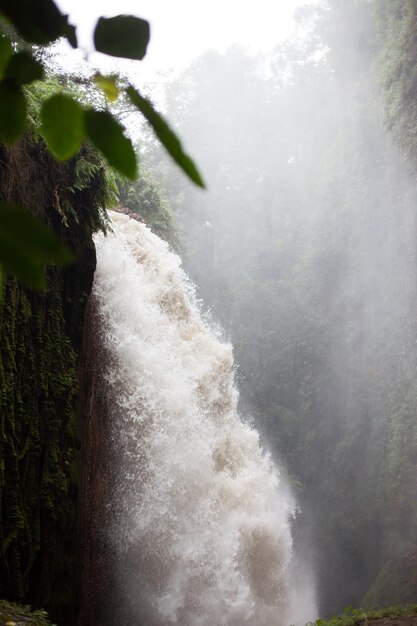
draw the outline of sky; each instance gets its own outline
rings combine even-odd
[[[291,35],[294,10],[309,0],[259,0],[255,3],[249,0],[208,0],[204,3],[193,0],[140,0],[56,0],[63,13],[70,14],[70,21],[76,26],[80,46],[89,51],[93,50],[91,33],[98,17],[103,16],[109,17],[120,14],[130,14],[147,19],[151,24],[151,40],[146,56],[137,70],[146,81],[156,72],[172,70],[179,71],[189,65],[194,58],[208,49],[223,51],[234,43],[238,43],[254,51],[270,49],[279,41]],[[92,64],[104,70],[111,70],[111,59],[103,59],[104,55],[92,53],[89,58]],[[134,62],[126,62],[132,67]]]

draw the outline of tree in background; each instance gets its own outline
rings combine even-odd
[[[412,0],[406,0],[400,3],[394,3],[383,0],[376,3],[377,26],[380,39],[380,55],[379,59],[382,87],[384,92],[386,121],[400,149],[404,154],[415,171],[417,162],[417,105],[415,96],[417,76],[416,62],[417,52],[417,33],[416,29],[417,15],[417,4]]]

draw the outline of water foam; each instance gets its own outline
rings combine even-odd
[[[109,494],[107,522],[105,532],[112,547],[120,594],[137,622],[152,626],[175,624],[182,626],[280,626],[290,619],[290,566],[292,545],[289,521],[293,505],[268,454],[261,450],[258,433],[238,417],[237,406],[238,395],[233,382],[232,346],[220,342],[201,318],[192,287],[181,268],[179,258],[168,250],[167,244],[152,234],[144,225],[121,214],[111,213],[113,233],[96,238],[98,263],[93,292],[104,352],[101,374],[108,402],[111,421],[111,445],[115,451],[114,485]]]

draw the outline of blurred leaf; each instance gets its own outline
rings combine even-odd
[[[8,79],[17,85],[21,85],[30,83],[36,80],[42,80],[44,73],[42,65],[37,61],[27,52],[23,51],[12,55],[5,69],[4,77]]]
[[[76,154],[80,148],[84,133],[84,113],[82,107],[74,100],[68,96],[61,94],[56,94],[44,102],[42,106],[40,115],[41,119],[41,131],[49,148],[59,160],[67,160]]]
[[[150,27],[147,21],[136,17],[125,15],[120,15],[112,18],[99,18],[94,33],[94,42],[96,50],[103,53],[117,57],[121,57],[140,60],[144,58],[150,38]]]
[[[71,262],[73,258],[72,253],[63,246],[52,232],[40,222],[26,209],[20,206],[0,202],[0,260],[5,270],[15,274],[18,280],[33,288],[43,289],[47,286],[43,268],[45,264],[63,264]]]
[[[124,134],[124,129],[122,125],[116,121],[112,115],[108,112],[89,109],[85,112],[85,127],[88,136],[95,145],[103,154],[111,166],[130,179],[134,179],[137,174],[137,169],[136,156],[131,141]]]
[[[0,78],[3,78],[5,68],[9,60],[13,53],[13,51],[10,40],[4,36],[0,36]]]
[[[10,146],[23,132],[25,127],[27,112],[27,107],[25,97],[21,89],[2,81],[0,84],[0,141]]]
[[[22,37],[29,42],[37,44],[47,44],[57,39],[61,36],[67,37],[73,46],[76,47],[75,29],[68,22],[67,16],[62,15],[55,3],[51,0],[0,0],[0,12],[9,19],[11,23]]]
[[[62,36],[66,37],[69,42],[74,49],[77,48],[78,45],[76,33],[76,28],[72,25],[67,22],[63,25],[63,29]]]
[[[95,83],[101,88],[105,95],[107,100],[111,103],[115,102],[118,98],[120,92],[117,86],[117,81],[116,77],[112,76],[105,76],[99,73],[94,76]]]
[[[136,108],[141,112],[152,127],[156,135],[173,159],[178,164],[194,183],[203,188],[206,186],[196,166],[192,160],[183,150],[181,143],[176,135],[171,129],[167,123],[154,108],[152,103],[141,95],[132,87],[127,88],[127,95]]]

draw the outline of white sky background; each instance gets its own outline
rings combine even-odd
[[[185,68],[200,54],[209,49],[224,51],[234,43],[239,43],[253,51],[265,51],[272,48],[275,44],[291,35],[293,24],[292,16],[296,8],[312,1],[306,0],[211,0],[200,2],[196,0],[91,0],[56,0],[62,11],[70,15],[70,22],[76,26],[80,47],[93,52],[92,34],[96,22],[99,16],[111,17],[122,13],[135,15],[151,22],[151,39],[147,55],[143,61],[117,61],[117,68],[128,74],[139,86],[148,80],[154,80],[156,71],[179,71]],[[97,53],[91,53],[89,59],[90,63],[104,71],[111,71],[116,67],[113,59]],[[70,55],[70,50],[66,47],[65,54]]]

